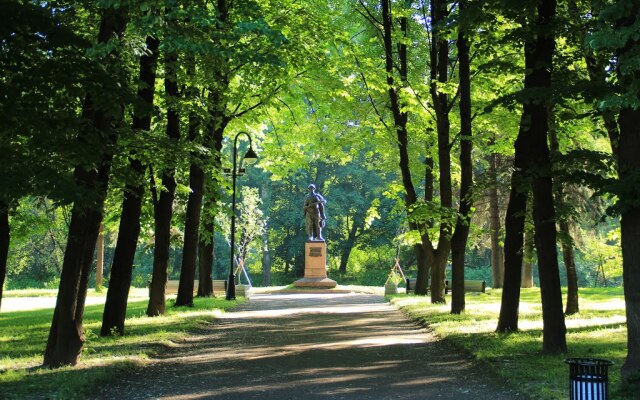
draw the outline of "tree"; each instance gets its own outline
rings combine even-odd
[[[473,168],[472,163],[472,133],[470,61],[468,38],[469,31],[467,24],[459,26],[457,42],[460,84],[460,100],[459,104],[461,125],[460,154],[461,174],[459,215],[457,219],[454,233],[451,241],[452,263],[452,287],[453,291],[451,309],[452,314],[459,314],[465,309],[464,280],[465,255],[470,223],[470,218],[472,203]],[[459,1],[461,18],[466,18],[467,1]]]
[[[169,156],[164,161],[161,173],[161,182],[160,193],[158,197],[154,181],[152,185],[152,189],[154,208],[155,236],[153,267],[153,272],[150,287],[150,298],[146,313],[149,316],[163,315],[166,309],[165,290],[166,286],[171,232],[171,222],[173,214],[173,203],[177,184],[175,176],[176,172],[176,159]],[[166,135],[170,145],[175,146],[180,138],[180,117],[178,109],[179,89],[177,80],[178,58],[176,49],[166,46],[163,50],[165,51],[164,66],[165,73],[164,78],[164,87],[167,105],[166,120]],[[175,29],[176,17],[173,13],[175,8],[165,10],[169,32]]]
[[[602,23],[599,31],[592,35],[590,42],[592,48],[610,50],[614,56],[613,72],[617,83],[603,99],[605,112],[617,111],[618,115],[619,138],[612,137],[612,148],[617,156],[617,163],[619,179],[612,189],[619,199],[616,206],[620,213],[621,239],[622,246],[624,287],[627,322],[627,357],[621,369],[623,380],[638,385],[640,373],[640,289],[640,250],[637,245],[637,239],[640,235],[640,207],[637,203],[640,174],[640,135],[638,131],[640,124],[640,91],[638,87],[640,80],[640,71],[638,64],[640,41],[637,37],[638,16],[640,12],[640,3],[635,0],[624,0],[611,5],[601,11]],[[617,138],[620,143],[614,143]]]
[[[129,158],[131,176],[125,187],[122,202],[122,209],[118,234],[118,239],[112,264],[108,291],[103,316],[101,331],[102,336],[111,335],[114,331],[123,336],[129,290],[131,282],[134,258],[140,232],[140,222],[144,189],[143,182],[145,167],[136,152],[132,151]],[[138,103],[133,115],[132,132],[151,130],[151,114],[154,102],[156,71],[158,55],[159,40],[149,35],[146,39],[146,53],[140,59],[138,91]]]
[[[75,365],[78,361],[83,345],[84,339],[82,321],[90,268],[97,237],[107,190],[116,134],[113,128],[114,116],[119,114],[122,104],[112,104],[103,93],[94,92],[87,96],[83,105],[82,115],[88,122],[88,127],[80,132],[79,140],[86,143],[94,140],[104,146],[103,152],[93,160],[94,165],[79,165],[75,167],[74,176],[80,190],[86,191],[87,198],[74,202],[57,301],[44,357],[44,366],[59,367],[65,365]],[[103,9],[97,44],[104,44],[121,38],[126,24],[126,9],[116,7]],[[116,52],[110,50],[103,59],[106,69],[113,71],[113,76],[119,76]]]
[[[531,187],[533,195],[533,217],[535,229],[534,236],[538,258],[543,314],[543,351],[551,353],[566,352],[566,329],[562,312],[562,301],[556,251],[556,234],[549,152],[547,141],[549,125],[549,106],[544,99],[544,93],[549,93],[555,43],[554,31],[551,27],[555,16],[555,0],[541,0],[534,3],[532,8],[536,10],[531,25],[532,32],[525,40],[525,62],[527,71],[525,75],[525,91],[521,127],[516,143],[515,170],[513,174],[510,201],[507,213],[507,236],[505,242],[505,284],[497,331],[517,330],[517,314],[519,298],[522,258],[521,253],[527,188]],[[522,188],[524,179],[528,180]]]

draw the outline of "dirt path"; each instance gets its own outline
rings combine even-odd
[[[216,321],[153,364],[91,396],[96,399],[474,399],[519,399],[521,395],[490,382],[460,354],[454,353],[445,345],[417,326],[377,295],[349,294],[288,294],[284,295],[256,295],[236,311]]]

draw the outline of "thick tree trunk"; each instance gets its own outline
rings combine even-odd
[[[430,55],[431,56],[430,91],[436,117],[436,125],[438,145],[439,186],[440,192],[440,206],[444,208],[452,208],[452,198],[453,200],[451,173],[450,137],[449,104],[448,94],[438,89],[438,85],[447,84],[448,78],[449,46],[447,36],[440,32],[440,24],[443,24],[448,13],[446,0],[431,0],[431,13],[433,32]],[[451,246],[452,226],[445,219],[441,219],[437,249],[433,255],[436,264],[432,265],[430,286],[432,303],[445,303],[445,269]]]
[[[490,185],[488,194],[489,200],[490,228],[491,254],[492,278],[492,288],[502,288],[504,280],[504,254],[503,249],[500,244],[500,235],[501,231],[498,186],[497,173],[498,153],[491,153],[489,163],[489,173]]]
[[[551,165],[547,141],[549,129],[549,106],[542,101],[530,101],[523,106],[529,110],[524,113],[530,116],[529,124],[531,135],[532,170],[533,214],[535,229],[535,240],[537,252],[543,315],[543,351],[549,353],[566,353],[566,330],[564,318],[557,256],[555,214],[551,174]],[[529,64],[533,66],[529,77],[530,85],[525,81],[525,88],[551,88],[551,79],[552,61],[555,45],[554,31],[552,25],[555,15],[556,0],[541,0],[538,4],[538,25],[544,32],[536,37],[534,46],[531,52],[526,52],[525,57],[533,58]]]
[[[511,179],[510,195],[505,218],[504,273],[504,282],[497,332],[510,332],[518,330],[521,272],[523,257],[522,253],[523,247],[523,241],[529,184],[525,176],[525,171],[529,164],[528,156],[530,135],[525,128],[528,116],[523,112],[520,124],[520,129],[515,144],[514,168]]]
[[[465,254],[470,225],[470,221],[472,202],[471,192],[473,183],[472,158],[471,93],[469,47],[463,31],[458,34],[457,44],[459,60],[460,98],[459,110],[460,108],[461,132],[460,154],[461,174],[459,216],[456,225],[455,232],[451,240],[452,272],[452,296],[451,313],[459,314],[465,310],[464,276]],[[466,6],[466,1],[459,1],[460,12],[464,13]]]
[[[533,269],[533,263],[535,256],[535,245],[533,239],[533,234],[525,229],[523,236],[523,246],[522,253],[523,251],[522,267],[521,288],[534,288]]]
[[[193,297],[196,259],[197,255],[199,231],[200,219],[205,181],[204,171],[196,162],[192,162],[190,169],[190,185],[191,191],[188,199],[185,225],[183,254],[179,287],[175,306],[193,306]]]
[[[636,190],[627,198],[621,198],[623,205],[623,211],[621,215],[621,234],[623,261],[623,272],[627,325],[627,356],[621,370],[622,376],[626,381],[640,385],[640,245],[640,208],[637,203],[637,185]],[[637,180],[640,175],[640,110],[626,108],[621,111],[618,121],[620,128],[620,140],[618,164],[621,182],[627,182],[627,188],[637,184]]]
[[[198,292],[198,296],[204,296],[208,297],[213,295],[212,272],[215,259],[214,223],[215,215],[214,211],[219,200],[217,195],[218,187],[217,181],[213,180],[209,185],[206,192],[205,208],[205,212],[203,220],[203,233],[201,233],[200,244],[199,276],[200,276]],[[223,137],[223,133],[226,126],[224,121],[220,126],[216,128],[215,124],[209,124],[208,129],[211,134],[212,144],[212,162],[215,168],[221,168],[221,153]]]
[[[199,154],[191,153],[190,178],[190,191],[187,204],[181,270],[179,286],[175,306],[193,306],[193,299],[194,283],[199,242],[200,224],[205,188],[205,174],[201,166],[200,162],[204,161]],[[200,124],[196,116],[190,116],[189,129],[189,140],[194,143],[197,139]]]
[[[199,281],[197,295],[199,297],[211,297],[214,295],[213,291],[212,274],[213,266],[215,259],[214,225],[208,215],[203,222],[203,227],[199,239],[199,252],[198,256],[199,270]],[[210,212],[211,208],[209,199],[205,205],[206,215]]]
[[[10,242],[10,235],[9,212],[8,206],[4,203],[0,201],[0,311],[1,309],[1,305],[4,285],[6,277],[7,267],[8,253]]]
[[[95,168],[88,169],[84,166],[76,166],[74,173],[74,179],[77,185],[93,195],[90,200],[76,201],[73,206],[56,305],[45,352],[43,364],[49,367],[58,367],[66,365],[75,365],[78,361],[84,344],[84,332],[82,324],[88,282],[106,195],[113,154],[108,150],[99,155]],[[83,107],[83,117],[91,121],[91,128],[81,133],[80,141],[89,141],[87,136],[97,132],[97,139],[104,149],[110,149],[114,146],[116,139],[113,129],[113,114],[95,106],[90,96],[86,97]],[[98,43],[105,43],[113,38],[122,36],[126,23],[126,13],[124,9],[110,9],[104,11],[98,37]]]
[[[101,336],[108,336],[115,332],[124,335],[124,325],[129,291],[131,284],[133,264],[139,236],[142,201],[144,192],[143,179],[145,168],[133,153],[129,160],[130,170],[133,175],[125,187],[117,241],[110,277],[101,330]],[[139,75],[141,84],[138,89],[137,95],[144,104],[143,108],[136,108],[131,129],[149,131],[151,126],[151,112],[153,108],[159,41],[151,37],[147,37],[146,44],[150,54],[143,55],[140,60],[140,68]]]
[[[150,297],[147,312],[147,316],[156,316],[165,314],[166,305],[165,294],[169,261],[170,243],[170,233],[176,184],[175,173],[175,166],[165,167],[162,173],[162,190],[158,200],[154,207],[155,237],[153,270],[150,288]],[[179,94],[176,72],[177,58],[175,54],[170,53],[165,56],[165,92],[172,98],[178,100]],[[175,107],[170,107],[167,112],[167,122],[166,133],[170,140],[178,142],[180,136],[180,120],[178,112]]]

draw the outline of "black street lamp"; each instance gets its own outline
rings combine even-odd
[[[245,132],[239,132],[235,137],[233,151],[233,167],[230,172],[232,177],[232,205],[231,228],[231,240],[230,261],[229,274],[227,286],[226,300],[235,300],[236,296],[235,285],[234,256],[235,246],[235,217],[236,213],[235,209],[236,199],[236,178],[239,172],[242,173],[242,170],[238,171],[236,167],[237,161],[237,143],[238,137],[242,134],[246,135],[249,140],[249,149],[243,158],[248,164],[252,164],[257,161],[257,156],[252,147],[252,141],[250,135]]]

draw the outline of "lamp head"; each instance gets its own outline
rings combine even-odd
[[[256,162],[258,157],[257,156],[257,155],[251,147],[250,148],[247,152],[244,157],[244,161],[248,164],[252,164]]]

